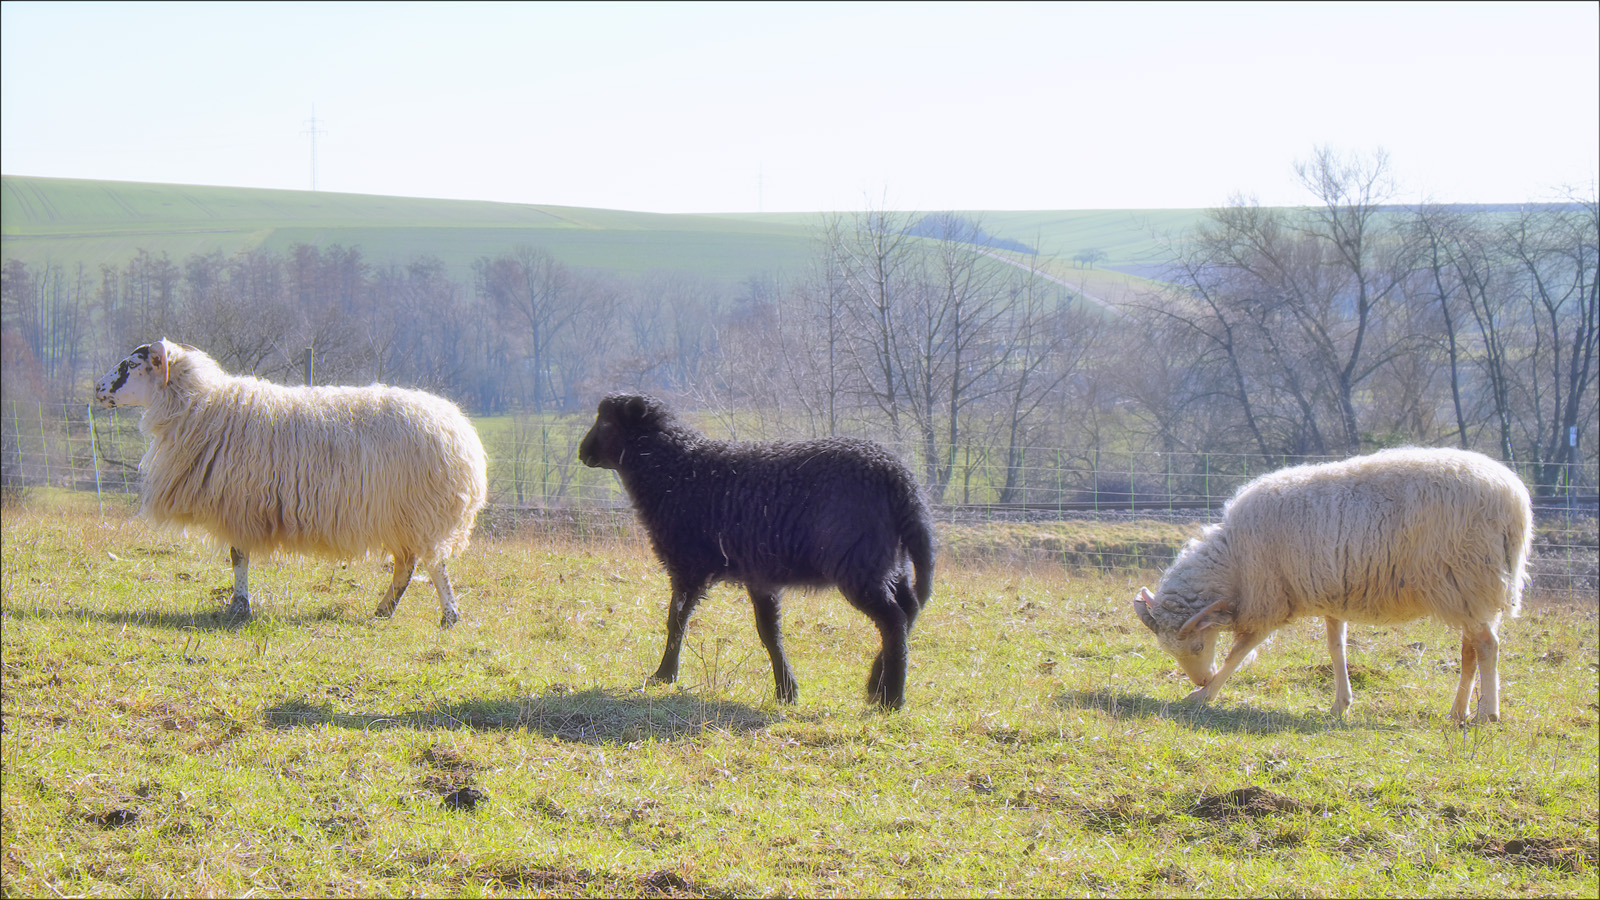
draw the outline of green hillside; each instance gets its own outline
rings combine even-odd
[[[1148,265],[1159,260],[1163,238],[1192,227],[1200,220],[1206,210],[1190,209],[1155,210],[1048,210],[1022,211],[964,210],[955,213],[980,223],[988,233],[1034,247],[1043,256],[1071,264],[1072,257],[1083,251],[1097,248],[1106,254],[1104,265],[1127,267]],[[817,213],[740,213],[728,214],[724,218],[746,221],[805,226],[818,220]]]
[[[438,257],[464,279],[473,260],[523,243],[540,247],[570,265],[634,273],[675,269],[726,282],[765,272],[799,273],[814,254],[818,213],[771,213],[670,215],[584,208],[316,192],[4,176],[0,204],[5,256],[33,264],[121,265],[140,249],[177,258],[219,250],[225,253],[260,247],[281,252],[293,244],[358,246],[373,264],[404,263],[427,253]],[[1103,211],[965,212],[994,236],[1033,246],[1055,261],[1052,270],[1063,276],[1074,255],[1092,248],[1104,252],[1103,268],[1140,267],[1153,260],[1161,234],[1189,227],[1200,211]],[[1108,272],[1094,277],[1121,280]]]

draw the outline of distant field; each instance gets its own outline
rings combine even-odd
[[[404,263],[426,254],[439,257],[464,281],[474,259],[525,243],[543,248],[571,266],[635,273],[674,269],[729,283],[763,273],[799,275],[815,252],[815,230],[821,216],[811,213],[748,213],[717,215],[670,215],[581,208],[315,192],[4,176],[0,200],[5,256],[36,265],[122,265],[140,249],[180,259],[191,254],[262,247],[280,252],[295,244],[358,246],[373,264]],[[1120,278],[1109,269],[1146,267],[1159,251],[1161,236],[1190,227],[1201,213],[1195,210],[1103,211],[963,212],[993,235],[1037,247],[1058,276],[1073,268],[1072,256],[1092,248],[1107,254],[1100,270],[1076,270],[1090,291],[1102,280]]]
[[[1153,210],[994,211],[974,210],[955,211],[960,215],[979,223],[990,234],[1022,243],[1034,248],[1045,258],[1069,268],[1076,268],[1071,259],[1083,250],[1098,249],[1107,255],[1101,266],[1144,266],[1159,260],[1164,239],[1194,226],[1206,211],[1195,209],[1157,209]],[[815,221],[815,214],[789,213],[731,213],[725,218],[803,226]]]

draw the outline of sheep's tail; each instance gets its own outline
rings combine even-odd
[[[915,571],[914,591],[920,606],[926,606],[931,596],[934,568],[934,548],[931,530],[927,527],[928,523],[923,522],[914,535],[905,537],[907,549]]]
[[[918,611],[927,604],[931,596],[934,568],[935,548],[932,521],[925,504],[913,489],[902,499],[903,507],[900,518],[899,538],[914,568],[914,602]],[[898,598],[902,606],[906,605],[907,598]]]
[[[1505,547],[1507,566],[1506,578],[1509,597],[1507,612],[1511,618],[1520,615],[1522,599],[1531,586],[1532,576],[1529,567],[1532,552],[1533,522],[1530,498],[1524,493],[1520,500],[1520,515],[1516,516],[1512,527],[1505,536]]]

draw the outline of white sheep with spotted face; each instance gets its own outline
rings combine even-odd
[[[1163,576],[1155,593],[1144,587],[1133,604],[1137,615],[1198,686],[1188,699],[1199,705],[1216,698],[1223,684],[1273,631],[1295,618],[1323,616],[1336,684],[1333,712],[1341,715],[1352,700],[1345,650],[1346,623],[1395,624],[1429,615],[1462,631],[1460,680],[1450,717],[1465,720],[1477,675],[1479,697],[1475,720],[1499,720],[1498,627],[1503,617],[1518,615],[1533,534],[1529,491],[1514,473],[1490,457],[1462,450],[1405,448],[1335,462],[1291,467],[1260,477],[1241,488],[1225,507],[1222,521],[1188,544]],[[1214,666],[1217,637],[1222,630],[1234,632],[1233,644],[1220,670]]]
[[[445,562],[464,551],[487,493],[485,453],[474,427],[453,403],[428,393],[374,384],[366,387],[287,387],[251,377],[228,375],[208,355],[194,348],[163,340],[138,347],[96,383],[96,399],[103,407],[143,406],[140,429],[151,441],[141,460],[141,512],[156,523],[198,528],[229,545],[234,578],[230,616],[249,617],[248,563],[251,553],[282,551],[346,560],[381,550],[393,555],[393,578],[374,615],[391,616],[419,561],[426,566],[439,595],[442,627],[451,626],[459,617]]]

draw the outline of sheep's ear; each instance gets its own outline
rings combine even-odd
[[[638,396],[621,397],[622,413],[621,417],[631,422],[638,422],[643,420],[648,410],[648,404],[644,397]]]
[[[1178,631],[1178,639],[1185,639],[1192,633],[1219,626],[1231,626],[1235,620],[1235,612],[1231,600],[1224,599],[1215,602],[1190,618]]]
[[[1152,631],[1158,631],[1158,627],[1149,607],[1154,598],[1147,587],[1141,587],[1140,593],[1133,602],[1134,611],[1143,624]]]
[[[170,365],[175,345],[164,338],[150,345],[150,353],[149,358],[151,363],[161,374],[163,388],[170,383]]]

